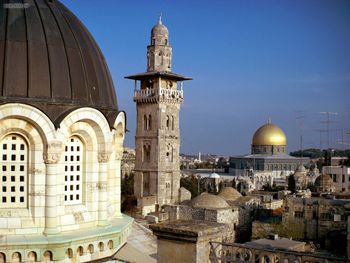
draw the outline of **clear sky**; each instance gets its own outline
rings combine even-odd
[[[133,81],[124,79],[125,75],[146,71],[146,47],[149,43],[151,29],[157,21],[160,12],[163,12],[163,22],[169,29],[169,40],[173,50],[173,71],[195,79],[184,84],[185,100],[181,112],[181,153],[214,153],[228,155],[249,153],[253,132],[271,117],[272,121],[283,129],[287,136],[289,151],[299,149],[300,125],[299,120],[303,121],[304,148],[320,147],[320,134],[317,130],[326,128],[321,122],[326,117],[318,112],[331,111],[339,114],[330,118],[336,122],[331,124],[330,146],[341,148],[337,141],[342,139],[340,128],[350,133],[350,0],[309,0],[305,1],[265,0],[131,0],[127,1],[111,0],[62,0],[83,22],[93,35],[104,53],[116,86],[119,108],[126,111],[129,131],[126,137],[125,145],[133,148],[136,122],[135,104],[132,100],[133,92]],[[326,135],[323,131],[321,136],[323,148],[327,145]],[[350,142],[350,135],[344,137],[344,141]],[[304,116],[301,120],[296,116]]]

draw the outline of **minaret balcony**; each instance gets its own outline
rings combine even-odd
[[[176,102],[181,103],[183,100],[183,90],[177,90],[165,88],[145,88],[147,89],[135,90],[134,92],[134,96],[133,100],[136,102],[163,102],[161,101]]]

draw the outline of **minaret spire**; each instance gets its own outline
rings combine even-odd
[[[162,25],[162,12],[160,12],[158,23],[158,24]]]

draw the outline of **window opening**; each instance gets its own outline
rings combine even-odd
[[[27,207],[27,182],[28,152],[28,148],[24,138],[18,135],[11,134],[5,137],[0,143],[2,145],[0,148],[0,155],[2,158],[0,161],[0,165],[2,168],[3,173],[0,178],[0,182],[2,186],[2,191],[0,191],[0,200],[2,208],[23,208]]]
[[[65,159],[64,157],[65,163],[65,204],[69,205],[82,203],[82,186],[81,188],[82,180],[82,169],[80,169],[83,164],[83,153],[82,149],[84,149],[82,141],[77,137],[73,135],[67,142],[65,149]]]

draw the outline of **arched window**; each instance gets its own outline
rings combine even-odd
[[[6,261],[6,257],[4,253],[0,253],[0,263],[5,263]]]
[[[150,114],[148,117],[148,130],[152,130],[152,117]]]
[[[27,173],[28,165],[28,147],[26,141],[20,136],[16,134],[9,134],[0,141],[0,164],[1,168],[0,183],[1,187],[0,192],[0,204],[1,208],[23,208],[27,207],[27,191],[28,177]]]
[[[70,248],[68,248],[66,252],[67,257],[69,258],[73,258],[73,250]]]
[[[66,144],[65,148],[64,159],[65,181],[65,204],[67,205],[78,204],[82,204],[82,188],[83,164],[84,150],[84,146],[81,140],[76,136],[72,136],[74,137],[69,138]]]
[[[166,125],[167,131],[169,129],[170,125],[170,120],[169,116],[166,116]]]
[[[98,247],[100,252],[104,251],[105,250],[104,247],[104,243],[103,242],[99,242]]]
[[[10,262],[22,262],[22,257],[20,253],[18,252],[14,252],[12,255],[12,261]]]
[[[113,249],[113,241],[111,240],[109,240],[108,244],[108,248],[111,249]]]
[[[170,144],[168,145],[167,146],[166,155],[166,159],[171,162],[173,161],[173,148]]]
[[[28,253],[28,261],[31,262],[36,262],[37,260],[37,256],[36,252],[32,251]],[[1,259],[0,261],[1,263]]]
[[[91,244],[89,244],[87,251],[91,254],[95,253],[94,252],[94,246]]]
[[[84,252],[84,250],[82,246],[79,246],[77,250],[77,254],[80,256],[83,256]]]
[[[45,261],[52,261],[53,259],[52,252],[48,250],[44,252],[43,257]]]
[[[146,142],[143,146],[143,161],[146,162],[150,162],[151,149],[151,145],[150,145],[147,143]]]
[[[149,129],[147,127],[148,124],[147,121],[147,117],[145,114],[143,117],[144,130],[145,130]]]

